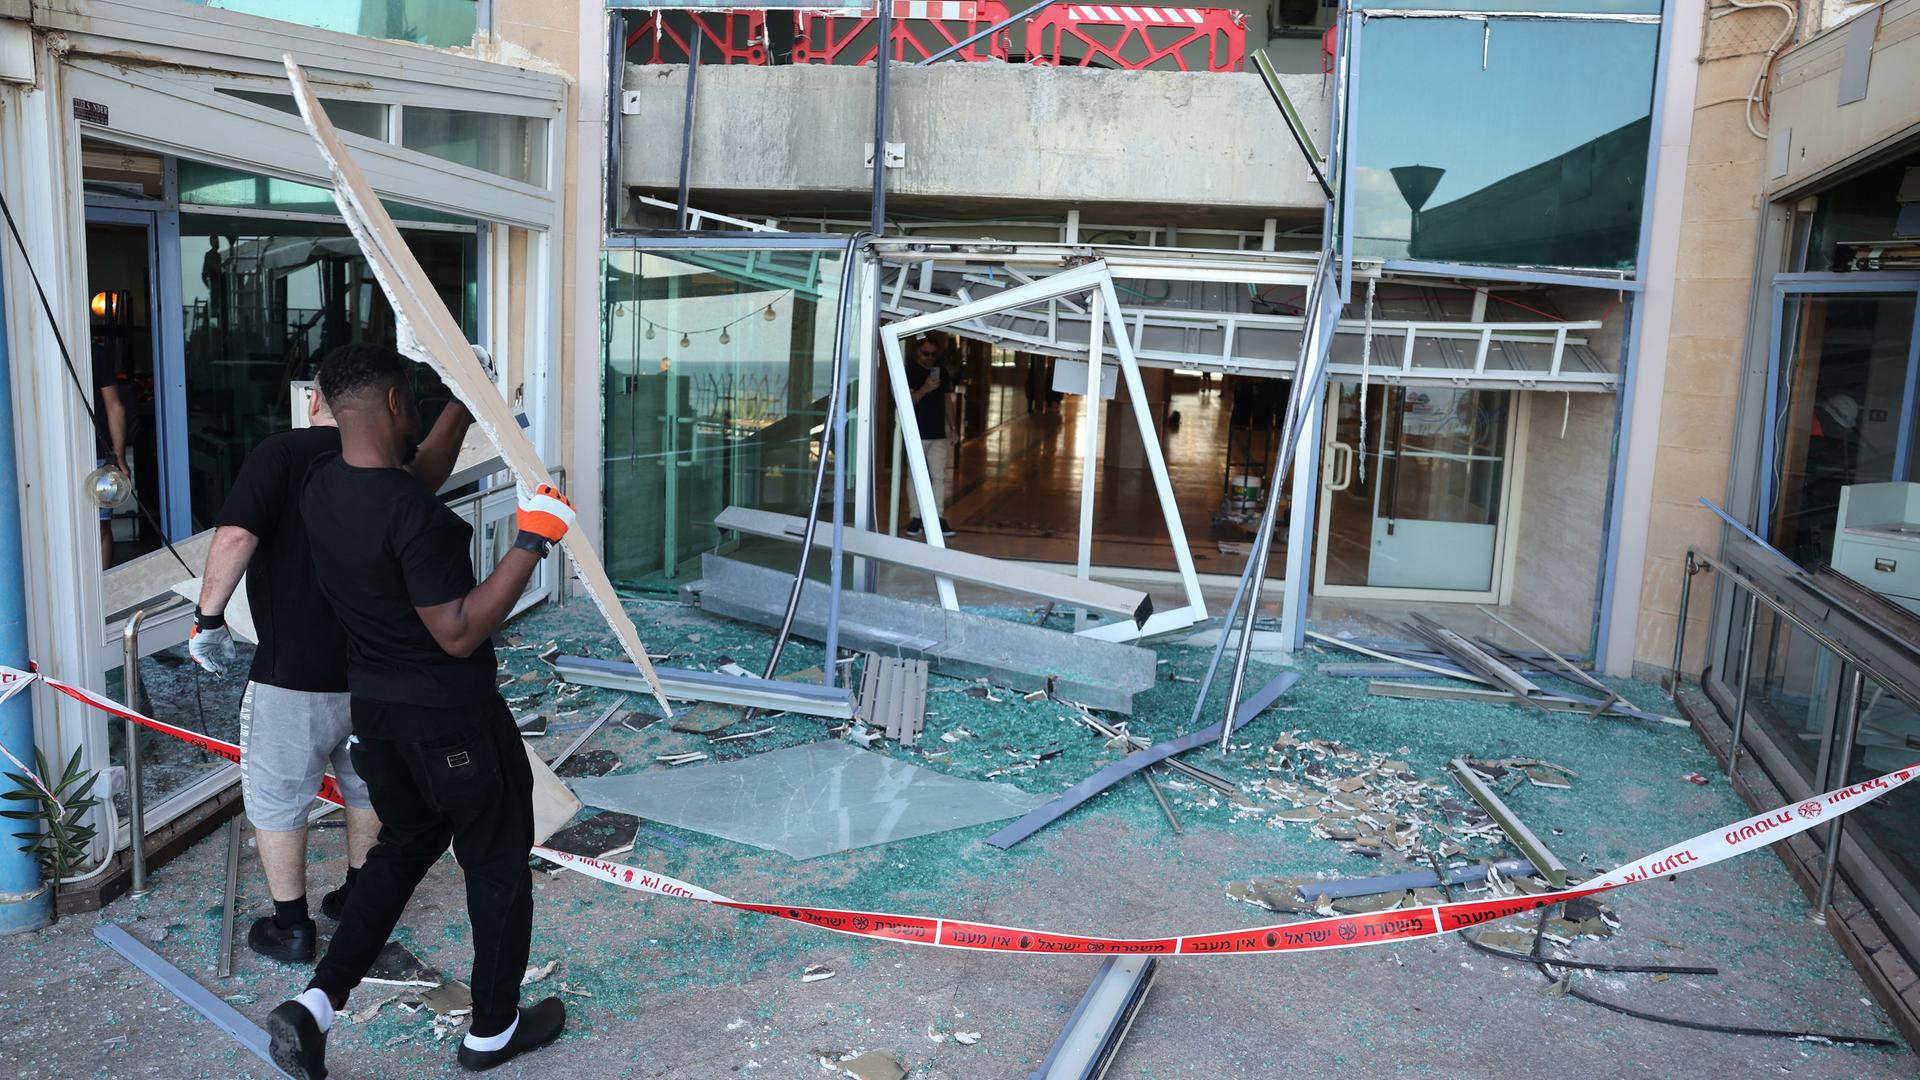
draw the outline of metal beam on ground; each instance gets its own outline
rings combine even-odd
[[[1073,577],[1002,560],[863,530],[846,529],[843,537],[847,553],[889,564],[923,570],[938,577],[1034,596],[1063,604],[1094,609],[1131,618],[1136,626],[1143,625],[1153,609],[1151,599],[1142,591]],[[797,542],[803,540],[805,521],[797,516],[731,505],[713,519],[716,527],[767,538]],[[829,547],[829,539],[815,535],[814,547]]]
[[[1567,867],[1498,796],[1462,758],[1456,757],[1449,762],[1448,768],[1456,780],[1495,822],[1549,883],[1556,888],[1564,888],[1567,883]]]
[[[1133,752],[1077,783],[1048,803],[1034,810],[987,838],[987,844],[1004,849],[1010,848],[1127,777],[1176,755],[1217,740],[1223,741],[1239,728],[1270,706],[1298,680],[1299,673],[1287,671],[1244,702],[1230,725],[1225,718],[1206,728]]]
[[[854,714],[852,695],[845,689],[659,666],[653,670],[662,689],[669,698],[799,713],[837,719],[850,719]],[[553,660],[556,675],[567,683],[649,693],[650,688],[643,675],[629,662],[562,654]],[[589,734],[612,715],[611,711],[584,734]]]
[[[1030,1080],[1095,1080],[1107,1073],[1116,1052],[1131,1026],[1157,973],[1157,960],[1151,956],[1109,956],[1103,960],[1093,980],[1039,1068],[1030,1075]]]
[[[94,929],[95,936],[185,1004],[213,1023],[248,1051],[265,1063],[274,1075],[287,1076],[272,1060],[267,1033],[242,1015],[230,1005],[180,971],[117,925],[103,922]]]
[[[1541,688],[1507,665],[1459,635],[1427,617],[1414,613],[1412,628],[1430,640],[1455,662],[1508,691],[1517,699],[1525,703],[1539,705],[1533,700],[1542,693]]]
[[[1495,689],[1462,687],[1407,682],[1370,680],[1368,691],[1371,696],[1411,700],[1453,700],[1491,704],[1517,704],[1509,692]],[[1690,726],[1687,722],[1678,718],[1643,711],[1621,702],[1596,701],[1579,697],[1552,695],[1540,695],[1531,699],[1531,703],[1552,712],[1576,713],[1591,716],[1607,715],[1652,721],[1680,727]]]

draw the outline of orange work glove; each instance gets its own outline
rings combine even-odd
[[[561,540],[575,522],[575,513],[572,505],[558,489],[550,485],[541,484],[531,496],[520,500],[516,517],[519,535],[514,545],[544,556],[551,544]]]

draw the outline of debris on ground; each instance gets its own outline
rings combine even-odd
[[[1252,792],[1281,803],[1279,810],[1268,810],[1269,802],[1251,801],[1243,809],[1265,815],[1272,825],[1306,825],[1311,835],[1338,843],[1348,852],[1376,858],[1390,852],[1409,857],[1422,851],[1477,858],[1498,852],[1504,839],[1497,825],[1480,809],[1457,802],[1451,784],[1418,776],[1403,759],[1411,750],[1402,746],[1391,754],[1361,750],[1331,739],[1307,738],[1298,729],[1280,734],[1269,751],[1266,767],[1272,775]]]
[[[432,969],[398,941],[389,940],[380,952],[364,977],[363,982],[390,986],[432,988],[440,985],[442,981]]]
[[[613,751],[602,749],[580,751],[567,758],[555,772],[559,777],[572,778],[603,776],[617,769],[621,763],[620,759]]]
[[[803,969],[800,981],[807,983],[822,981],[835,977],[837,972],[822,964],[812,964]]]
[[[980,1032],[966,1032],[958,1031],[953,1033],[952,1038],[957,1043],[970,1046],[978,1043],[982,1037]]]
[[[558,966],[559,960],[551,960],[541,965],[530,964],[524,974],[520,986],[525,987],[543,981],[551,975]]]
[[[896,1055],[886,1050],[873,1050],[834,1064],[842,1074],[861,1080],[903,1080],[909,1073],[909,1067]]]

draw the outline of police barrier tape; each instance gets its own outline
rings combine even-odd
[[[640,893],[699,901],[767,915],[854,936],[963,950],[1045,954],[1241,954],[1338,949],[1421,938],[1462,930],[1571,899],[1598,894],[1641,881],[1693,871],[1772,844],[1853,811],[1920,776],[1920,763],[1866,781],[1756,815],[1647,855],[1573,888],[1547,893],[1306,920],[1216,933],[1139,939],[1061,934],[1020,927],[880,912],[754,903],[735,900],[691,883],[624,864],[536,846],[531,853],[581,874]],[[101,695],[43,675],[40,680],[60,693],[237,762],[240,753],[235,745],[157,721]],[[327,776],[318,797],[336,803],[341,801],[333,777]],[[0,666],[0,678],[22,672]]]

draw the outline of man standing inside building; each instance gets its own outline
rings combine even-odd
[[[345,903],[339,926],[306,991],[272,1011],[268,1021],[273,1060],[296,1078],[323,1078],[325,1033],[384,945],[419,881],[451,844],[465,879],[474,954],[471,976],[472,1022],[456,1057],[467,1070],[489,1069],[556,1039],[565,1021],[565,1008],[556,996],[522,1010],[517,1001],[530,950],[532,903],[528,852],[533,839],[532,775],[510,711],[496,689],[496,663],[491,641],[550,547],[570,528],[574,511],[558,492],[544,485],[520,504],[518,538],[485,582],[476,585],[470,559],[471,528],[408,473],[420,427],[403,357],[388,348],[360,345],[339,349],[324,361],[318,379],[340,429],[341,454],[312,471],[301,503],[318,577],[348,636],[353,760],[382,822],[380,836]]]
[[[300,495],[312,465],[339,454],[342,440],[324,398],[315,392],[308,405],[309,426],[272,434],[249,454],[219,514],[188,646],[192,659],[213,674],[222,675],[235,654],[224,611],[243,575],[258,638],[240,714],[241,776],[245,811],[253,826],[275,913],[255,921],[248,935],[249,946],[260,955],[287,962],[312,963],[316,955],[317,928],[309,913],[306,883],[309,807],[330,764],[344,799],[349,862],[343,886],[322,898],[320,912],[337,921],[381,825],[346,749],[351,727],[348,697],[346,636],[319,589],[300,508]],[[472,417],[457,402],[447,406],[409,469],[418,484],[431,492],[449,476]]]
[[[941,367],[941,348],[932,336],[922,336],[913,346],[913,362],[907,365],[906,374],[921,444],[934,496],[934,513],[943,537],[956,534],[944,517],[944,509],[948,498],[951,457],[948,437],[949,387],[945,371]],[[924,533],[921,518],[915,515],[908,523],[907,534],[916,536]]]

